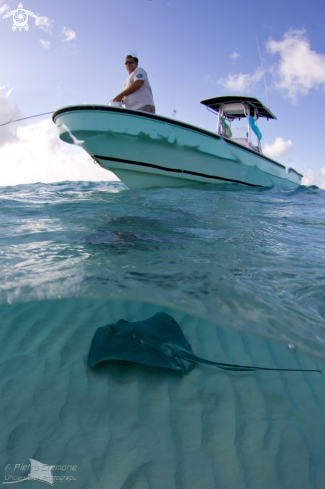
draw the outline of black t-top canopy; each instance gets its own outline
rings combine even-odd
[[[208,107],[217,112],[219,111],[220,107],[225,104],[238,103],[242,102],[247,104],[252,109],[256,108],[259,117],[263,117],[269,119],[276,119],[273,113],[267,108],[257,99],[252,97],[248,97],[236,95],[226,95],[205,100],[201,101],[202,104]],[[243,117],[242,113],[239,113],[238,116],[235,114],[232,115],[235,117]]]

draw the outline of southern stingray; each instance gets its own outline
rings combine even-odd
[[[267,370],[284,371],[304,371],[321,372],[317,370],[282,369],[235,365],[210,361],[198,357],[194,354],[179,325],[172,317],[164,313],[157,313],[152,318],[137,322],[130,322],[122,319],[114,324],[98,328],[93,338],[88,359],[88,366],[92,368],[98,363],[108,360],[121,360],[143,364],[149,366],[162,367],[184,373],[188,373],[194,368],[196,363],[202,363],[216,366],[223,369],[241,371]]]

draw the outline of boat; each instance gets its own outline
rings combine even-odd
[[[199,183],[204,184],[237,183],[249,186],[266,187],[281,186],[287,190],[300,185],[303,176],[292,168],[288,168],[263,154],[261,144],[261,134],[256,122],[261,118],[277,119],[257,98],[240,96],[220,96],[200,102],[218,116],[216,133],[175,119],[140,111],[105,105],[77,105],[62,108],[53,113],[52,118],[57,127],[60,139],[71,144],[78,144],[102,167],[114,173],[129,189],[140,188],[185,186]],[[232,122],[246,118],[247,127],[234,128]]]

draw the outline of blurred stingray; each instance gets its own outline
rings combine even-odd
[[[202,363],[216,366],[223,369],[241,371],[267,370],[284,371],[306,371],[321,372],[317,370],[308,370],[265,368],[261,367],[234,365],[210,361],[198,357],[194,354],[179,325],[172,317],[164,313],[158,313],[148,319],[137,322],[131,322],[121,319],[117,323],[98,328],[93,338],[88,359],[88,366],[92,368],[98,363],[108,360],[121,360],[143,364],[149,366],[162,367],[184,373],[188,373],[194,368],[196,363]]]

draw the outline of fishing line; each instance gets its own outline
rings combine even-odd
[[[263,64],[262,58],[258,41],[257,37],[256,36],[256,40],[258,48],[260,58],[263,72],[265,85],[266,96],[267,100],[268,108],[270,108],[269,103],[267,88],[265,73],[264,67]]]
[[[0,127],[11,123],[20,121],[32,118],[37,117],[44,115],[52,114],[55,112],[53,111],[45,113],[35,115],[22,118],[14,120],[9,120],[8,122],[1,124],[0,123]]]

